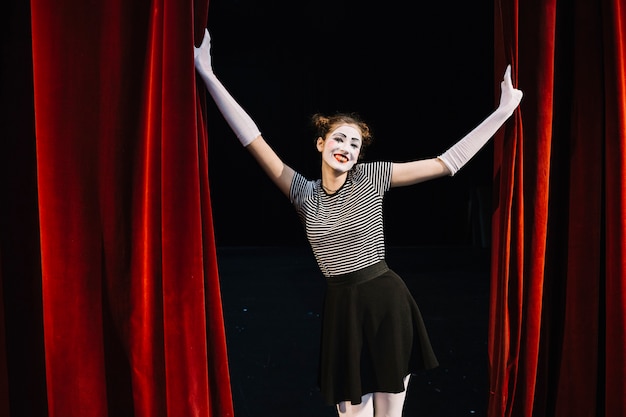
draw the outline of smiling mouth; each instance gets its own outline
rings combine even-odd
[[[348,159],[345,155],[341,154],[334,154],[334,157],[338,162],[343,163],[347,162],[348,160]]]

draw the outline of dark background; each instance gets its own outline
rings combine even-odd
[[[325,405],[317,385],[317,371],[322,308],[325,283],[307,247],[224,247],[218,249],[231,382],[235,417],[338,417],[334,407]],[[438,368],[413,374],[407,393],[403,417],[486,417],[489,393],[487,342],[489,305],[488,250],[472,247],[449,247],[391,247],[387,254],[388,263],[403,279],[419,305],[435,352],[440,364]]]
[[[337,1],[271,1],[267,2],[211,0],[208,25],[212,40],[213,64],[216,74],[255,121],[266,139],[287,164],[312,179],[318,177],[320,164],[309,119],[314,112],[354,111],[362,115],[372,128],[376,141],[365,155],[366,160],[408,160],[439,155],[485,118],[494,108],[500,91],[494,92],[493,43],[493,2],[430,2],[426,3]],[[208,99],[209,170],[216,245],[224,246],[306,245],[303,230],[287,198],[278,191],[231,132],[212,101]],[[392,189],[386,200],[387,245],[471,245],[488,246],[491,198],[492,142],[454,177],[440,179],[410,187]]]

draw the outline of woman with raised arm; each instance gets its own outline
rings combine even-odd
[[[368,125],[355,114],[312,115],[312,122],[317,131],[316,147],[321,156],[321,177],[310,181],[284,163],[264,139],[254,121],[233,98],[214,74],[211,62],[209,33],[205,30],[204,38],[199,48],[194,48],[195,66],[218,108],[241,143],[251,153],[278,188],[288,197],[298,214],[318,265],[327,282],[323,311],[319,369],[319,386],[324,400],[330,405],[335,405],[340,416],[401,417],[411,373],[438,366],[420,311],[404,282],[386,263],[383,223],[383,198],[390,188],[410,185],[444,176],[452,176],[468,162],[489,140],[515,111],[522,98],[522,92],[512,86],[510,65],[506,69],[501,86],[500,102],[496,110],[463,138],[438,157],[405,162],[360,162],[359,157],[373,138]]]

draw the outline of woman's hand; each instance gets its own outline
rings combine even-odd
[[[524,92],[513,87],[511,76],[511,65],[509,64],[506,69],[503,80],[501,83],[501,94],[499,107],[507,110],[512,111],[518,106],[521,101]]]
[[[452,176],[471,159],[488,141],[498,130],[514,112],[521,100],[523,95],[522,91],[514,88],[511,78],[511,67],[509,64],[505,71],[504,78],[501,84],[501,95],[499,107],[476,127],[439,157],[449,170]]]
[[[211,58],[210,47],[210,36],[208,31],[209,30],[205,28],[204,36],[200,47],[194,47],[194,58],[195,66],[198,71],[202,73],[213,73]]]
[[[196,70],[203,80],[211,96],[227,122],[243,146],[247,146],[255,139],[260,136],[260,131],[252,119],[235,100],[219,80],[213,72],[211,63],[210,44],[210,37],[207,29],[205,29],[204,38],[199,48],[194,48],[194,60]]]

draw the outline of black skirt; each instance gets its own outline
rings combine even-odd
[[[409,374],[438,366],[419,308],[404,282],[396,273],[389,269],[383,260],[373,265],[353,273],[328,278],[324,304],[319,372],[319,383],[322,396],[327,404],[332,405],[344,401],[360,404],[362,395],[375,392],[399,393],[405,390],[403,379]]]

